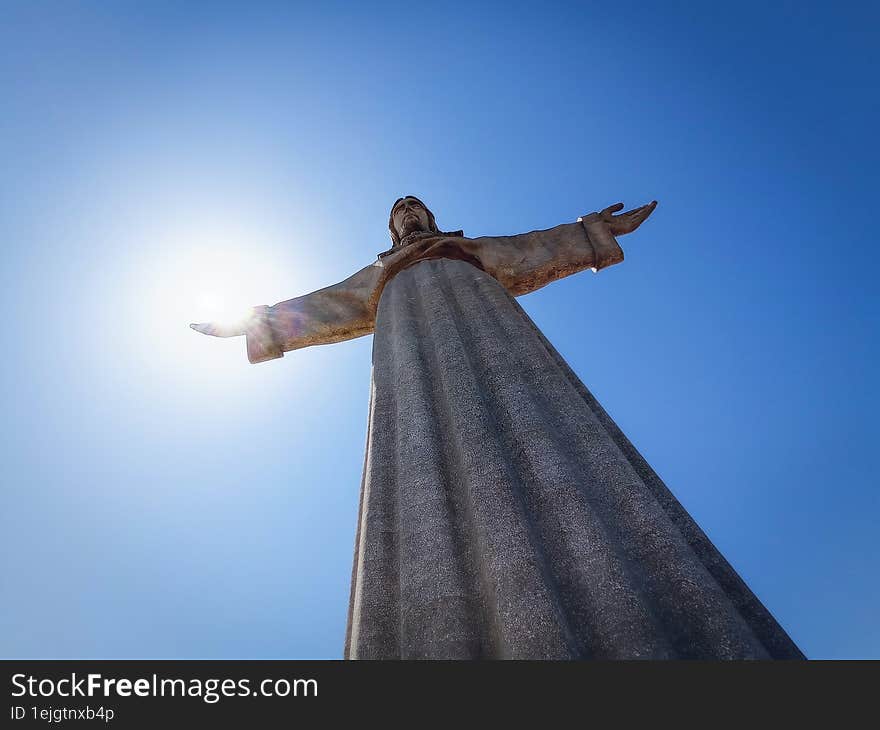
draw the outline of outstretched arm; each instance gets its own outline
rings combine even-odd
[[[246,335],[248,358],[252,364],[280,357],[287,351],[309,346],[338,342],[370,334],[374,328],[378,283],[382,272],[381,268],[371,265],[338,284],[270,306],[255,307],[249,316],[240,324],[225,326],[212,323],[190,324],[196,331],[215,336],[225,337]]]
[[[512,294],[519,295],[527,293],[565,276],[590,268],[595,271],[623,261],[623,252],[614,237],[635,231],[653,211],[658,203],[654,202],[615,216],[624,206],[620,203],[582,217],[573,223],[560,225],[550,229],[510,236],[471,238],[475,253],[487,271],[500,281]]]

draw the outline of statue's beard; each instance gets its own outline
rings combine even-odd
[[[423,226],[420,220],[407,219],[401,223],[401,227],[398,231],[398,238],[401,243],[405,240],[411,240],[427,233],[431,233],[430,229]]]
[[[403,238],[413,233],[419,232],[423,232],[427,230],[422,224],[421,220],[413,216],[405,219],[402,223],[402,229],[400,233],[400,237]]]

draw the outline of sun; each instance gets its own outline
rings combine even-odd
[[[293,254],[280,249],[275,241],[260,243],[259,236],[244,231],[236,233],[203,227],[169,232],[150,249],[148,258],[140,261],[137,271],[132,273],[131,313],[145,342],[151,350],[151,357],[165,360],[167,367],[204,366],[209,357],[222,357],[223,348],[215,339],[193,332],[189,324],[206,322],[229,326],[243,322],[254,306],[273,303],[301,294],[291,259]],[[243,349],[243,342],[239,341],[235,349]]]
[[[268,303],[264,299],[279,288],[277,268],[265,257],[261,258],[246,250],[233,247],[194,247],[169,258],[164,269],[157,278],[153,310],[157,320],[167,327],[186,325],[192,322],[210,322],[222,325],[230,325],[243,320],[254,305]]]

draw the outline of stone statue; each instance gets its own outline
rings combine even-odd
[[[246,335],[248,358],[254,363],[280,357],[286,351],[375,333],[368,438],[356,537],[345,658],[544,659],[609,658],[804,658],[794,643],[729,565],[513,298],[585,269],[596,271],[624,260],[615,237],[635,231],[655,209],[656,201],[622,214],[622,203],[547,230],[511,236],[467,238],[461,231],[441,232],[431,211],[417,197],[407,195],[392,206],[389,225],[393,245],[368,266],[341,283],[271,306],[256,307],[240,328],[194,323],[193,329],[216,336]]]

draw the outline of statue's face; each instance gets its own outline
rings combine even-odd
[[[401,239],[407,235],[416,231],[430,231],[430,224],[428,214],[424,206],[416,199],[407,196],[397,204],[392,212],[392,219],[395,230]]]

